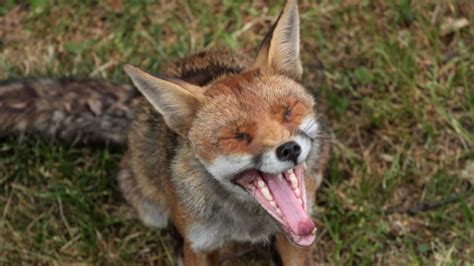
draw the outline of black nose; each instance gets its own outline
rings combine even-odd
[[[277,158],[282,161],[286,161],[290,160],[297,164],[297,159],[301,152],[301,148],[296,142],[292,141],[283,144],[278,147],[276,151]]]

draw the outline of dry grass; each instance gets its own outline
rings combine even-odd
[[[474,215],[473,211],[474,145],[474,3],[468,0],[379,1],[300,1],[305,82],[326,107],[333,134],[334,149],[324,185],[319,193],[318,222],[320,226],[317,260],[331,264],[422,264],[453,265],[474,263]],[[93,2],[32,0],[19,3],[7,0],[0,7],[0,79],[20,79],[26,77],[93,77],[126,81],[121,65],[128,62],[156,72],[164,62],[204,48],[223,46],[252,53],[281,5],[259,1],[160,1],[150,4],[116,0]],[[117,189],[114,172],[121,151],[80,148],[31,136],[23,138],[11,137],[0,142],[0,262],[7,264],[30,263],[63,263],[80,262],[106,264],[153,263],[158,264],[173,263],[168,234],[142,227],[125,204]],[[454,196],[456,200],[429,210],[408,214],[407,209],[425,202],[439,202]],[[246,257],[247,264],[258,262],[258,253]]]

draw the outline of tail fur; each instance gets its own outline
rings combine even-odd
[[[128,130],[132,117],[132,113],[138,99],[139,94],[136,89],[128,85],[119,85],[112,82],[100,80],[61,80],[41,79],[30,81],[8,82],[0,85],[0,138],[12,133],[23,133],[27,131],[37,132],[50,137],[58,137],[70,141],[91,144],[103,144],[107,143],[121,145],[125,144]]]

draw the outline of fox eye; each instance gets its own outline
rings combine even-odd
[[[234,139],[238,140],[239,141],[244,141],[248,143],[249,143],[251,139],[249,134],[248,133],[244,133],[240,132],[234,135]]]
[[[284,111],[283,113],[283,117],[285,121],[290,121],[292,114],[292,109],[291,107],[287,107]]]
[[[297,100],[293,100],[295,101],[291,101],[282,107],[283,112],[282,113],[282,119],[286,122],[291,122],[291,119],[292,121],[294,117],[292,116],[297,115],[300,106],[300,102]]]

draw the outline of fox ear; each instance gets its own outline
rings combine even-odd
[[[134,84],[138,89],[152,105],[163,117],[169,128],[182,136],[186,136],[190,128],[195,113],[204,100],[204,96],[200,87],[190,84],[180,80],[171,80],[159,78],[150,75],[131,65],[125,65],[124,70],[132,80]]]
[[[274,72],[282,74],[300,81],[303,71],[300,59],[300,46],[299,17],[296,0],[287,0],[284,7],[275,23],[272,27],[270,31],[266,36],[262,43],[256,58],[251,68],[257,69],[255,68],[269,69]]]

